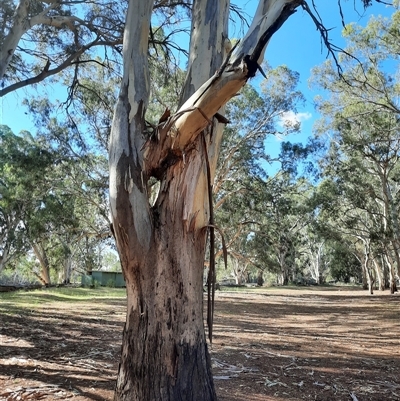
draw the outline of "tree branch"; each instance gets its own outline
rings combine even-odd
[[[105,42],[97,39],[87,45],[82,47],[77,51],[71,55],[55,68],[50,70],[50,60],[47,61],[43,69],[39,74],[34,77],[12,84],[0,90],[0,97],[4,96],[11,92],[22,88],[31,85],[38,83],[42,81],[48,77],[54,75],[71,66],[75,64],[75,60],[79,58],[82,54],[93,47],[106,45],[113,46],[121,43],[120,39],[114,42]],[[88,61],[79,61],[81,64]]]

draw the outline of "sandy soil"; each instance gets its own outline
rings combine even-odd
[[[400,400],[400,295],[391,296],[388,292],[370,296],[365,292],[349,288],[313,288],[269,289],[259,292],[217,292],[213,343],[211,349],[215,384],[220,401],[269,401],[320,400],[380,401]],[[125,301],[117,298],[75,302],[60,301],[59,297],[47,295],[45,300],[36,295],[31,304],[22,306],[16,302],[0,300],[0,400],[111,400],[117,371],[122,329],[125,316]]]

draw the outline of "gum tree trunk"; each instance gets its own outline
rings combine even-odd
[[[50,268],[49,261],[47,256],[46,251],[43,246],[39,243],[33,244],[32,245],[32,246],[34,253],[40,264],[40,273],[38,277],[42,283],[42,284],[47,286],[51,284],[50,277]]]
[[[223,50],[228,47],[226,30],[229,5],[228,0],[199,0],[194,2],[188,73],[181,105],[176,113],[161,122],[150,137],[146,131],[144,118],[149,97],[147,50],[152,1],[129,0],[124,37],[124,67],[119,99],[115,110],[110,143],[110,202],[113,228],[127,286],[127,317],[123,335],[122,352],[114,401],[207,401],[216,399],[203,321],[203,275],[206,237],[210,220],[209,199],[209,181],[213,179],[222,136],[222,128],[215,116],[225,104],[257,72],[257,64],[261,62],[265,47],[272,35],[295,10],[301,1],[285,0],[262,0],[248,33],[235,52],[227,58]],[[154,206],[150,206],[147,185],[150,176],[160,180],[160,191]]]

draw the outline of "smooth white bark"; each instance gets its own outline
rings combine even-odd
[[[0,55],[0,79],[2,79],[14,53],[17,46],[20,40],[23,35],[27,30],[28,26],[26,23],[28,11],[29,4],[29,0],[21,0],[18,5],[15,12],[12,26],[8,34],[5,38],[2,47]]]
[[[48,17],[46,14],[56,6],[58,2],[47,2],[51,3],[49,7],[45,8],[42,12],[30,18],[29,16],[30,8],[30,0],[20,0],[14,15],[12,25],[2,44],[2,47],[0,55],[0,79],[3,79],[4,75],[16,49],[23,35],[29,30],[35,26],[41,24],[59,27],[66,25],[73,29],[73,22],[79,20],[75,17],[71,16],[62,16]]]
[[[142,149],[144,141],[143,134],[144,114],[149,100],[149,73],[147,57],[149,24],[153,5],[153,1],[134,0],[129,2],[124,35],[123,55],[124,62],[123,75],[119,99],[115,110],[111,133],[109,158],[110,174],[110,199],[111,213],[115,221],[118,216],[118,200],[128,196],[134,218],[133,222],[137,240],[144,249],[148,249],[152,232],[152,226],[149,214],[149,205],[145,179],[141,174],[143,168]]]

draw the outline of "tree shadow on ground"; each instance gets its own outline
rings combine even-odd
[[[314,294],[298,294],[297,290],[282,294],[275,294],[272,290],[267,296],[251,294],[218,294],[216,303],[215,336],[212,354],[220,363],[216,365],[215,373],[221,401],[245,400],[333,400],[337,401],[353,399],[374,401],[391,400],[400,400],[400,342],[398,338],[400,327],[398,318],[399,296],[382,295],[374,298],[356,293],[350,295],[321,292]]]
[[[17,392],[8,394],[9,400],[19,396],[23,398],[18,392],[33,387],[40,389],[40,394],[46,395],[46,391],[52,391],[47,395],[51,398],[54,388],[65,393],[67,398],[72,396],[77,400],[98,400],[111,399],[115,383],[126,307],[125,299],[100,299],[72,302],[60,301],[60,297],[47,294],[44,302],[34,303],[30,306],[22,305],[9,299],[0,307],[0,388],[15,388]],[[33,300],[37,300],[38,296],[34,295]]]
[[[214,338],[211,350],[216,389],[220,401],[298,400],[343,401],[352,399],[352,395],[360,401],[400,400],[400,387],[399,296],[382,295],[370,297],[359,292],[303,291],[286,289],[278,292],[274,289],[263,294],[247,293],[218,293],[216,299]],[[0,399],[11,400],[27,398],[28,391],[36,391],[37,398],[46,400],[63,399],[100,401],[112,399],[119,359],[123,325],[125,320],[126,300],[122,298],[103,299],[99,297],[73,302],[53,295],[46,297],[5,297],[5,302],[0,303]]]

